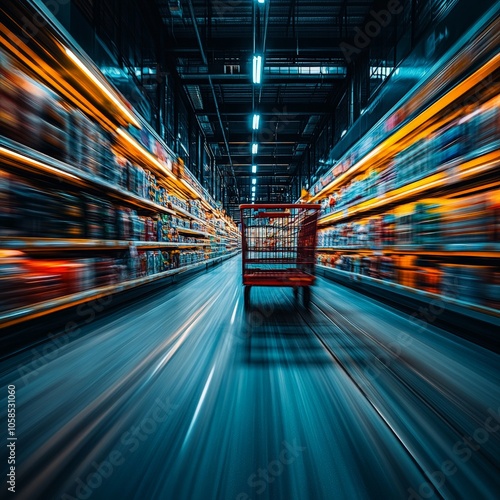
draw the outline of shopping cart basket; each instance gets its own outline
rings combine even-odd
[[[282,204],[278,205],[256,204],[244,204],[240,206],[241,216],[242,252],[242,277],[243,281],[245,306],[249,306],[250,298],[250,290],[252,286],[280,286],[293,287],[295,297],[298,297],[299,288],[303,288],[303,300],[304,306],[308,307],[310,300],[310,287],[314,282],[317,221],[320,205],[306,204]]]

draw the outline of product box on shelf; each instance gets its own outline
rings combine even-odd
[[[112,239],[116,239],[118,235],[117,226],[117,211],[113,204],[97,197],[86,194],[85,197],[85,203],[86,237],[89,239],[103,239],[107,240]]]
[[[128,190],[142,198],[148,199],[149,197],[147,179],[146,173],[144,169],[140,166],[129,163]]]
[[[40,152],[59,160],[66,161],[67,154],[69,119],[67,111],[62,105],[56,96],[50,96],[47,94],[45,99],[43,99],[40,117],[41,123],[40,138]]]
[[[118,258],[103,257],[95,258],[95,282],[97,287],[109,286],[117,283],[121,280],[122,274],[121,263]]]
[[[117,239],[124,241],[128,241],[132,239],[133,232],[132,225],[131,213],[131,209],[126,207],[117,209]]]
[[[491,270],[490,266],[470,265],[442,263],[440,267],[442,274],[441,294],[466,302],[476,304],[485,304],[484,285],[488,281],[487,277]]]
[[[22,252],[15,250],[4,250],[0,249],[0,311],[14,309],[22,305],[23,294],[25,290],[23,286],[22,277],[27,274],[26,261],[26,255]]]
[[[136,210],[130,210],[131,230],[131,239],[137,241],[144,241],[145,237],[145,223],[143,219],[139,217]]]
[[[150,217],[145,217],[144,219],[145,233],[145,241],[158,241],[158,234],[156,229],[157,227],[157,221]]]
[[[0,134],[13,140],[43,153],[51,155],[58,159],[65,159],[66,154],[65,121],[64,112],[57,101],[57,96],[15,67],[10,57],[0,51],[0,77],[2,84],[0,88]]]
[[[442,236],[443,242],[448,250],[459,250],[464,249],[474,251],[495,250],[495,204],[494,200],[498,193],[483,193],[463,198],[459,198],[446,200],[445,209],[442,216]]]
[[[114,164],[114,168],[116,172],[116,185],[123,189],[128,190],[129,184],[129,173],[131,169],[131,165],[129,161],[124,157],[120,155],[114,154],[113,155],[112,163]]]

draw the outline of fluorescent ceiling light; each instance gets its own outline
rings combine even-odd
[[[252,126],[254,130],[257,130],[259,127],[260,115],[256,114],[254,114],[253,117],[253,122]]]
[[[258,144],[256,143],[255,142],[252,146],[252,154],[257,154],[258,150]]]
[[[253,57],[253,83],[255,84],[259,84],[261,83],[262,63],[262,56],[258,55],[257,57],[257,55]]]
[[[256,165],[252,165],[252,173],[256,173],[257,171],[257,167]]]
[[[256,178],[252,178],[252,184],[255,185],[256,183]]]
[[[258,0],[259,5],[260,4],[264,4],[265,2],[265,0]]]
[[[254,186],[252,186],[252,193],[255,193],[256,187]]]

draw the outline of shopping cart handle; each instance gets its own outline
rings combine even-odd
[[[291,216],[290,212],[286,211],[287,212],[260,212],[255,215],[254,218],[269,218],[273,219],[274,218],[283,218]]]

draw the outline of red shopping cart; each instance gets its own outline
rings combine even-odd
[[[298,296],[299,288],[303,289],[303,306],[308,307],[310,300],[310,287],[314,281],[317,222],[320,205],[308,204],[282,204],[278,205],[258,204],[244,204],[240,206],[241,216],[242,252],[242,272],[245,306],[250,304],[250,290],[252,286],[280,286],[293,287],[295,297]]]

